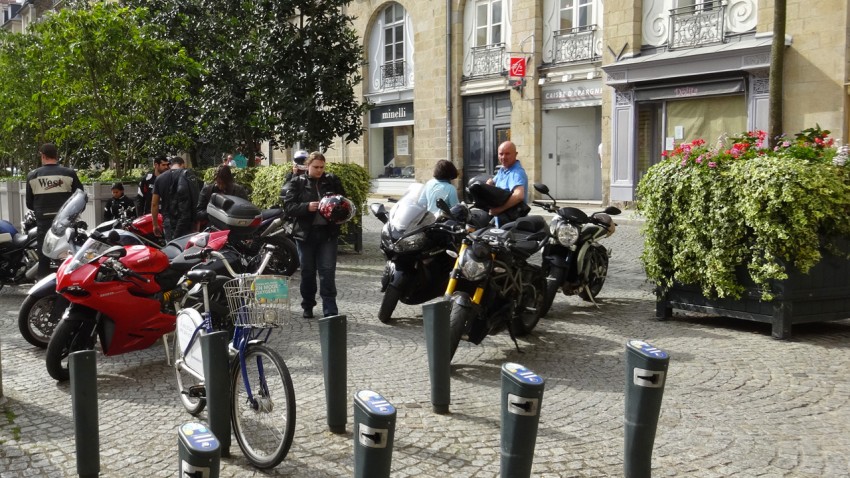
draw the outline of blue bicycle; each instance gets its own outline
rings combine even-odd
[[[220,258],[234,278],[223,284],[234,326],[233,338],[230,343],[231,417],[232,427],[239,445],[249,462],[259,468],[271,468],[279,464],[287,455],[293,439],[295,427],[295,398],[291,376],[280,354],[266,345],[271,332],[289,317],[289,277],[262,275],[275,247],[269,245],[264,247],[264,257],[257,274],[236,275],[220,253],[212,250],[203,250],[201,256]],[[184,308],[177,314],[176,335],[174,347],[174,365],[182,404],[190,414],[197,415],[205,408],[206,402],[200,335],[214,331],[209,306],[210,302],[207,285],[217,277],[213,271],[198,270],[187,273],[187,280],[202,287],[204,312],[200,312],[194,308]]]

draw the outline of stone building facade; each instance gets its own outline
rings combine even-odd
[[[354,0],[348,8],[361,35],[367,60],[358,94],[376,107],[364,120],[365,136],[357,143],[337,142],[327,153],[331,160],[356,162],[368,168],[378,193],[397,194],[413,180],[426,182],[437,159],[452,158],[467,177],[492,173],[496,165],[495,146],[507,137],[514,141],[531,182],[546,182],[556,198],[585,202],[631,202],[640,176],[673,144],[702,136],[708,140],[746,130],[767,129],[770,53],[773,25],[773,0],[603,0],[483,0],[418,2],[407,0]],[[784,82],[784,127],[790,133],[818,124],[843,140],[850,136],[850,12],[846,0],[788,0]],[[514,60],[525,59],[526,71],[523,79],[511,74]]]

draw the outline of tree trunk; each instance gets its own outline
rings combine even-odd
[[[786,17],[786,0],[774,0],[774,19],[773,36],[769,74],[769,112],[768,135],[769,145],[772,149],[783,134],[783,82]]]

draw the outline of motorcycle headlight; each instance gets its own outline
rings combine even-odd
[[[477,281],[484,278],[488,271],[490,262],[489,259],[489,255],[476,254],[472,248],[467,248],[461,260],[460,268],[461,272],[465,278],[471,281]]]
[[[575,244],[579,236],[579,230],[573,224],[562,222],[557,224],[553,223],[551,231],[552,236],[555,237],[560,244],[566,247],[570,247]]]
[[[406,252],[418,250],[423,248],[427,240],[426,236],[424,232],[420,232],[404,238],[396,242],[394,247],[397,252]]]

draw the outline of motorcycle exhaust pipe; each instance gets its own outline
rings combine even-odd
[[[25,276],[28,280],[35,280],[38,270],[38,263],[37,263],[32,266],[26,271]]]

